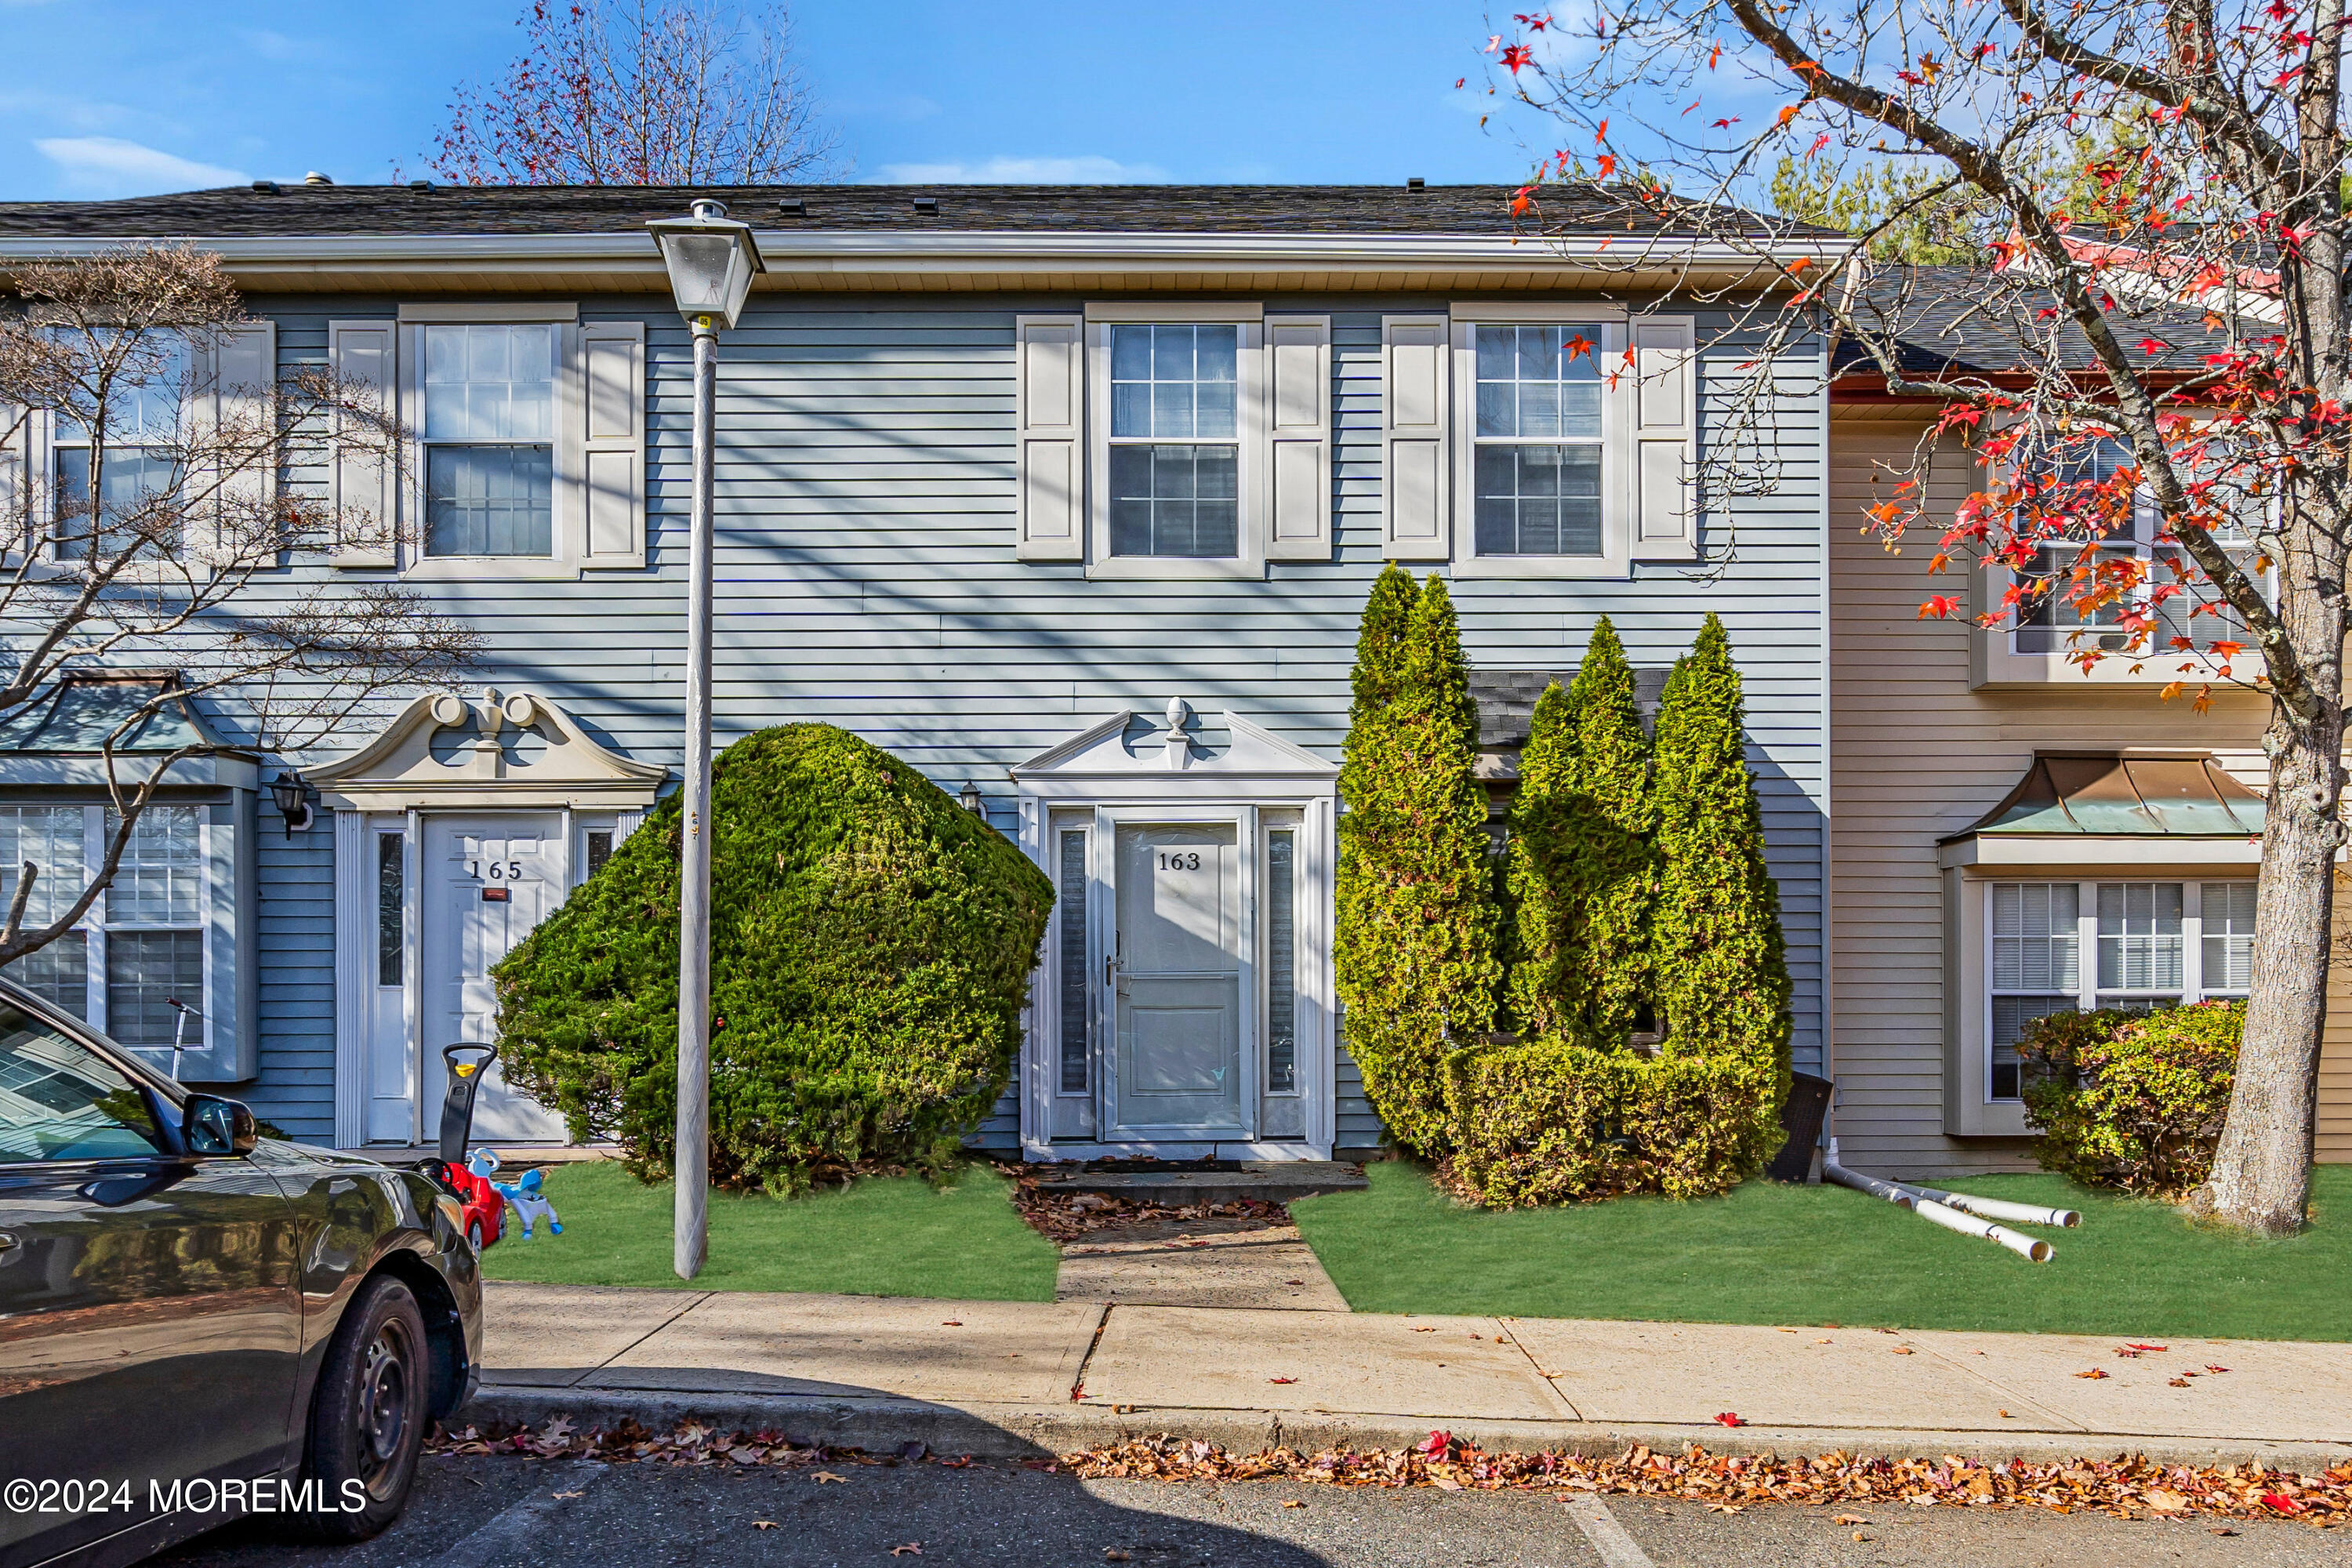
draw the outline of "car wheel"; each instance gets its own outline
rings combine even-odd
[[[474,1250],[478,1254],[484,1249],[484,1232],[479,1219],[468,1222],[467,1237]]]
[[[308,1515],[313,1535],[327,1541],[355,1542],[377,1534],[398,1515],[411,1489],[429,1415],[429,1356],[422,1312],[409,1287],[392,1276],[378,1275],[366,1281],[348,1306],[322,1367],[310,1420],[304,1476],[320,1483],[321,1511]]]

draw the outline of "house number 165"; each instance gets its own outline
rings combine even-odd
[[[487,862],[489,879],[519,879],[523,873],[520,862],[510,861],[502,863],[494,860]],[[473,860],[469,865],[469,874],[477,880],[482,879],[482,868],[485,862]]]
[[[1161,851],[1158,857],[1158,869],[1164,871],[1198,870],[1201,866],[1201,855],[1196,851]]]

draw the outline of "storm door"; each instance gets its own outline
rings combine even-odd
[[[1245,808],[1171,820],[1105,813],[1111,853],[1112,917],[1106,1015],[1112,1024],[1104,1121],[1115,1139],[1158,1140],[1249,1137],[1256,1101],[1253,871],[1255,813]]]

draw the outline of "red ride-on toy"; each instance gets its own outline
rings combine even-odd
[[[439,1131],[437,1158],[420,1162],[417,1168],[461,1203],[465,1232],[478,1253],[501,1238],[505,1201],[488,1178],[498,1167],[495,1155],[482,1150],[474,1158],[487,1168],[475,1171],[466,1154],[475,1099],[483,1078],[497,1054],[494,1047],[477,1043],[462,1043],[446,1047],[442,1053],[448,1068],[448,1083]]]

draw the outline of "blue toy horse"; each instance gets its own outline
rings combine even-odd
[[[561,1235],[562,1228],[555,1210],[542,1193],[542,1171],[532,1169],[525,1172],[515,1184],[494,1184],[506,1203],[521,1217],[523,1239],[532,1239],[534,1218],[544,1215],[551,1234]]]

